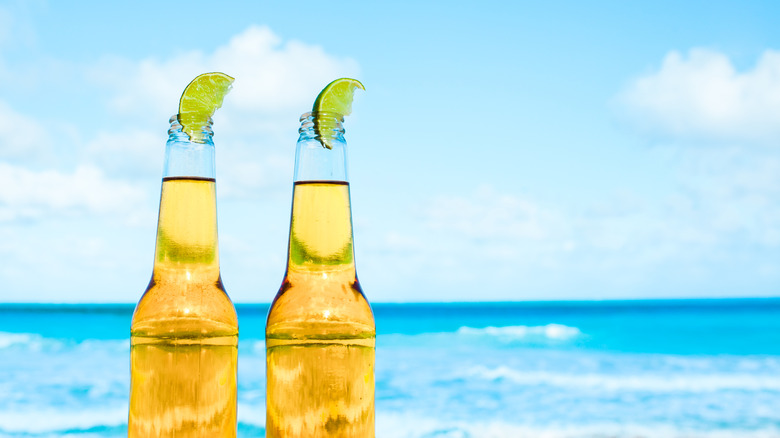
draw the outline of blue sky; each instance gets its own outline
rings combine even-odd
[[[445,8],[434,3],[396,1],[383,5],[360,2],[308,3],[171,2],[77,3],[2,1],[0,13],[0,302],[133,302],[139,298],[150,277],[167,118],[176,112],[179,93],[196,74],[217,70],[236,76],[234,87],[215,117],[221,262],[224,283],[235,302],[269,302],[284,275],[294,152],[299,115],[308,110],[319,89],[336,77],[355,76],[365,84],[346,123],[358,269],[366,293],[372,302],[780,296],[780,32],[775,22],[780,10],[773,2],[654,2],[645,6],[618,2],[449,2]]]

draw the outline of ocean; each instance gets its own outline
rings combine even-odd
[[[780,437],[780,299],[731,299],[717,300],[408,304],[373,304],[378,329],[376,375],[376,429],[378,438],[759,438]],[[0,437],[126,437],[129,384],[129,328],[133,305],[78,305],[0,304]],[[237,305],[240,324],[238,395],[239,437],[264,437],[264,326],[268,305]]]

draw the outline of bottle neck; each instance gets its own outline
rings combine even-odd
[[[211,122],[203,127],[202,134],[197,141],[192,141],[182,130],[175,116],[171,120],[165,158],[160,204],[153,279],[157,282],[169,281],[184,282],[216,282],[219,278],[218,239],[217,230],[214,145],[212,141]]]
[[[335,113],[304,113],[300,119],[299,137],[296,148],[294,181],[331,181],[348,182],[346,142],[343,135],[342,116]]]
[[[350,196],[346,162],[346,147],[340,115],[327,115],[328,130],[318,130],[314,122],[315,115],[308,113],[301,117],[300,136],[296,146],[296,155],[292,210],[288,254],[288,275],[326,275],[355,280],[355,271]]]
[[[194,133],[192,141],[184,131],[176,115],[169,119],[170,127],[168,131],[169,137],[167,141],[163,173],[163,178],[172,177],[188,177],[215,178],[215,147],[213,141],[212,120],[208,120],[202,128]]]

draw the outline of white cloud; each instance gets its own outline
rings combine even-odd
[[[218,152],[218,168],[217,173],[220,183],[220,196],[225,198],[252,199],[266,195],[268,190],[288,190],[292,180],[292,172],[294,160],[294,148],[291,143],[288,148],[275,151],[262,148],[264,155],[260,156],[257,150],[253,150],[251,145],[244,145],[231,142],[228,147]]]
[[[778,269],[768,269],[757,254],[777,254],[780,249],[780,204],[772,201],[780,198],[780,159],[764,156],[735,159],[736,152],[715,154],[712,149],[688,151],[679,168],[678,189],[656,198],[650,198],[625,188],[604,195],[599,202],[584,208],[535,200],[523,194],[500,192],[488,186],[456,196],[440,196],[430,199],[420,218],[411,218],[407,225],[390,224],[377,228],[385,230],[385,235],[372,236],[371,245],[360,258],[369,275],[391,299],[417,300],[402,278],[416,278],[416,286],[442,292],[459,290],[461,295],[447,297],[455,299],[502,299],[544,297],[546,292],[554,290],[557,297],[625,297],[629,293],[641,296],[686,295],[701,293],[693,289],[680,289],[685,285],[707,285],[707,294],[752,293],[733,289],[735,278],[742,280],[777,277]],[[651,289],[666,283],[677,289]],[[520,277],[523,284],[508,289]],[[723,279],[722,284],[712,286],[713,279]],[[583,289],[572,289],[572,284],[581,285]]]
[[[470,197],[456,196],[442,196],[433,200],[427,211],[427,226],[434,230],[447,230],[456,232],[473,239],[521,239],[540,240],[550,236],[552,227],[558,226],[557,219],[553,213],[542,208],[534,202],[512,195],[496,193],[490,186],[482,186]]]
[[[677,196],[686,200],[685,209],[676,211],[675,217],[688,218],[689,222],[697,224],[701,230],[705,230],[722,245],[753,245],[766,248],[780,248],[780,198],[780,156],[773,151],[756,151],[750,154],[743,148],[734,147],[688,152],[680,170],[681,191]]]
[[[0,158],[11,160],[39,161],[43,158],[51,154],[53,142],[45,126],[34,119],[21,114],[15,111],[8,105],[0,101]]]
[[[589,248],[594,270],[622,275],[633,273],[636,279],[653,279],[657,273],[673,278],[670,283],[708,284],[708,294],[777,293],[770,287],[780,271],[771,268],[771,260],[776,260],[780,249],[780,173],[780,150],[775,147],[780,141],[780,51],[766,50],[755,65],[746,69],[737,69],[726,55],[711,50],[693,49],[686,55],[670,51],[659,70],[635,80],[616,99],[636,124],[654,134],[666,137],[664,148],[674,150],[674,158],[667,163],[674,172],[677,188],[658,199],[647,199],[619,214],[602,211],[590,211],[576,219],[575,229],[583,250]],[[689,147],[699,143],[708,147]]]
[[[156,133],[145,130],[115,130],[98,132],[93,139],[86,143],[85,154],[88,160],[93,162],[112,175],[126,176],[137,176],[160,177],[162,171],[167,133],[163,131]]]
[[[82,213],[95,214],[129,214],[142,204],[146,196],[144,192],[131,184],[106,178],[99,169],[89,166],[81,166],[71,173],[64,173],[56,170],[34,171],[0,162],[0,221],[35,220],[58,215],[69,215]]]
[[[253,132],[258,125],[265,129],[273,128],[273,123],[264,123],[262,119],[292,112],[293,118],[310,107],[318,91],[331,80],[343,75],[357,75],[359,71],[357,63],[349,58],[337,58],[324,52],[321,47],[296,41],[284,42],[266,26],[252,25],[211,54],[195,51],[183,53],[166,60],[148,59],[137,62],[114,57],[104,59],[89,72],[95,80],[112,90],[110,106],[120,114],[133,115],[153,115],[156,121],[176,113],[179,96],[186,84],[198,74],[209,71],[222,71],[236,78],[233,91],[226,97],[225,105],[217,114],[221,120],[245,114],[238,119],[252,125],[243,127],[244,131]]]
[[[265,26],[251,26],[211,53],[192,51],[161,60],[149,58],[138,62],[116,57],[106,57],[88,71],[89,76],[109,91],[107,105],[116,116],[111,125],[112,131],[99,133],[88,145],[87,158],[109,170],[115,170],[127,174],[161,168],[165,140],[150,134],[152,126],[164,133],[168,117],[176,112],[180,94],[188,82],[198,74],[209,71],[222,71],[235,77],[232,91],[227,95],[223,107],[215,114],[214,141],[217,147],[217,166],[222,196],[232,198],[255,198],[266,190],[288,187],[293,155],[290,133],[294,133],[299,125],[298,116],[310,108],[319,90],[330,81],[341,76],[358,76],[359,68],[355,60],[330,56],[321,47],[296,41],[284,41]]]
[[[634,80],[618,98],[623,110],[627,110],[630,118],[642,128],[679,137],[700,137],[712,139],[763,141],[777,142],[780,137],[780,51],[766,50],[753,68],[739,72],[726,55],[712,50],[702,49],[691,49],[686,57],[677,51],[668,52],[659,71]]]
[[[189,81],[198,74],[207,71],[205,55],[199,52],[189,52],[164,61],[153,59],[145,59],[137,62],[132,60],[111,56],[102,59],[86,73],[98,84],[108,89],[110,96],[107,103],[110,110],[119,116],[132,120],[136,118],[158,122],[176,113],[180,94]],[[118,119],[118,124],[123,121]]]
[[[492,290],[490,299],[507,298],[516,291],[492,289],[521,273],[554,265],[559,255],[571,251],[570,232],[559,212],[520,194],[502,193],[486,185],[471,192],[457,195],[437,196],[427,201],[420,218],[406,217],[410,222],[404,225],[395,224],[376,228],[386,230],[383,236],[374,238],[360,262],[369,271],[369,276],[380,283],[383,289],[390,286],[394,292],[390,299],[415,300],[416,289],[408,289],[403,283],[403,278],[415,278],[421,288],[467,291],[478,285]],[[449,296],[448,299],[479,299],[487,296],[466,295]]]

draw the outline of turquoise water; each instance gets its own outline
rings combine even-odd
[[[759,438],[780,437],[780,299],[434,304],[374,304],[378,330],[376,380],[377,437],[514,438],[692,438]],[[129,325],[133,305],[20,305],[0,304],[0,437],[125,437],[129,378]],[[238,305],[240,328],[239,363],[239,437],[264,436],[264,355],[263,332],[267,305]]]

